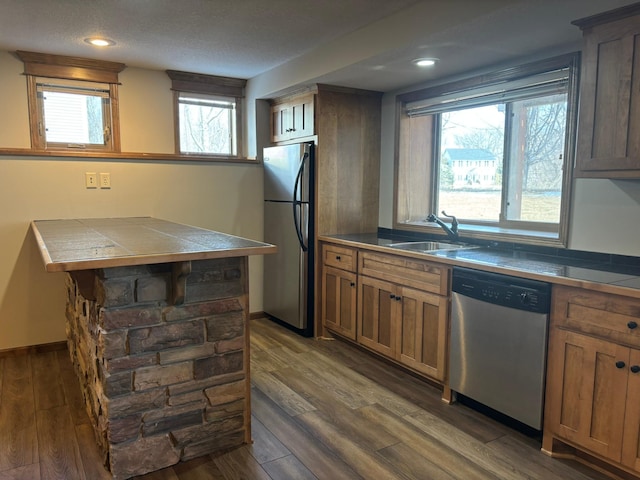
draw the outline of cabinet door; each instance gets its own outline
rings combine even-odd
[[[559,437],[569,440],[577,446],[583,447],[607,458],[620,462],[621,456],[629,356],[629,349],[610,342],[564,330],[553,329],[551,333],[548,366],[548,383],[545,428]]]
[[[444,381],[446,370],[446,350],[448,307],[447,298],[412,289],[402,288],[401,293],[401,308],[399,326],[401,330],[399,336],[399,360],[404,364],[439,381]]]
[[[395,359],[396,345],[396,311],[399,305],[397,292],[398,288],[394,284],[366,277],[360,275],[358,293],[358,331],[357,340],[360,344]]]
[[[632,349],[630,354],[629,369],[629,377],[627,393],[627,402],[625,414],[625,424],[623,446],[622,463],[627,466],[639,472],[640,472],[640,350]]]
[[[325,327],[352,340],[356,340],[356,284],[357,274],[330,267],[324,266],[322,280],[322,300],[323,298],[322,311],[323,323]]]
[[[593,171],[640,170],[640,96],[632,93],[640,91],[640,17],[635,16],[594,27],[585,34],[583,52],[577,159],[578,170]]]
[[[307,95],[293,102],[290,108],[291,112],[291,138],[296,138],[314,135],[314,95]]]
[[[287,140],[290,136],[291,124],[292,124],[291,113],[289,106],[285,104],[275,105],[271,107],[271,122],[272,142],[276,143]]]

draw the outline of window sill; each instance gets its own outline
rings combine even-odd
[[[168,161],[208,162],[213,163],[229,163],[236,164],[240,163],[251,164],[260,164],[257,158],[251,159],[243,157],[218,156],[206,155],[182,154],[170,154],[138,152],[113,152],[52,150],[48,150],[24,148],[0,148],[0,156],[29,156],[48,157],[71,158],[102,159],[129,160]]]
[[[467,225],[461,224],[458,228],[458,232],[462,242],[466,239],[473,240],[519,243],[523,244],[558,247],[566,247],[557,232],[540,231],[517,229],[512,229],[489,226],[475,225]],[[431,235],[443,235],[444,233],[440,227],[428,222],[422,221],[413,221],[415,222],[397,223],[394,225],[394,229],[415,232],[419,232]]]

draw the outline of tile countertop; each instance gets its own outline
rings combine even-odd
[[[552,283],[591,289],[609,293],[626,295],[640,298],[640,265],[624,265],[584,258],[555,256],[516,250],[508,250],[471,245],[467,248],[451,250],[439,250],[427,253],[413,252],[396,248],[388,248],[391,243],[407,242],[404,240],[381,238],[376,232],[371,234],[320,235],[320,240],[335,242],[351,246],[369,247],[375,250],[423,259],[429,259],[455,266],[460,266],[549,282]]]
[[[269,254],[276,252],[276,246],[235,236],[149,217],[128,217],[126,218],[108,218],[49,220],[36,220],[31,223],[31,227],[37,241],[46,271],[55,272],[185,261]]]

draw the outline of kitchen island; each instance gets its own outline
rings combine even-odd
[[[98,219],[36,220],[32,226],[47,272],[66,272],[67,299],[66,318],[67,344],[105,465],[117,480],[153,471],[196,457],[251,442],[250,415],[248,292],[248,256],[275,253],[275,246],[230,235],[148,217]]]

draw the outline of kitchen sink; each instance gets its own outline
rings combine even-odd
[[[457,244],[433,241],[419,241],[415,242],[411,242],[393,243],[388,245],[389,247],[403,250],[423,253],[428,252],[444,250],[453,250],[463,248],[470,248],[470,246],[465,244]]]

